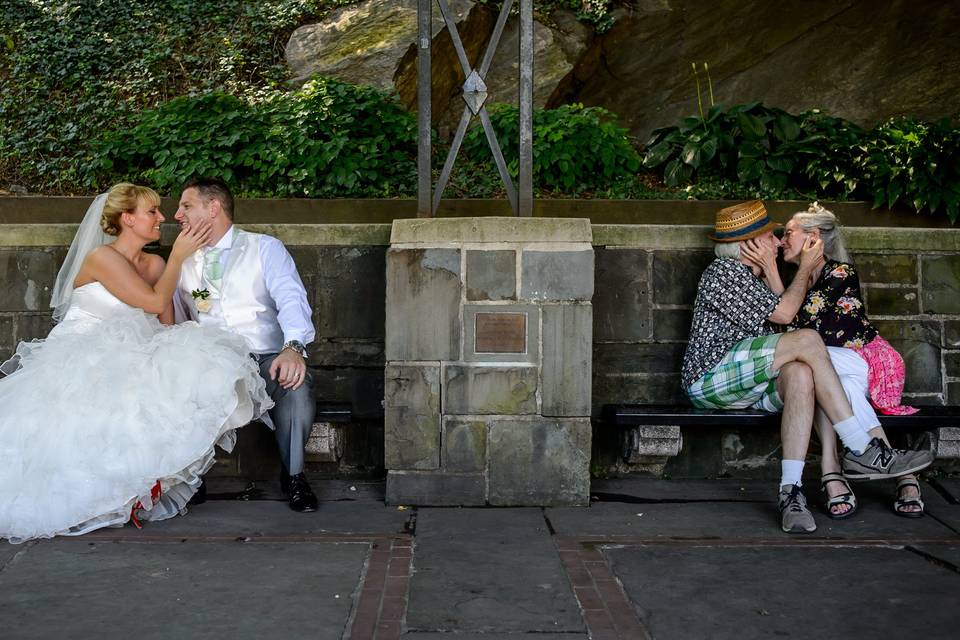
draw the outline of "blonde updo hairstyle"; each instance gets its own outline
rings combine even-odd
[[[823,243],[823,253],[825,258],[847,263],[851,262],[842,237],[842,228],[835,215],[817,202],[813,202],[805,212],[797,212],[791,218],[804,232],[809,233],[816,229],[820,229],[820,238]]]
[[[113,236],[118,236],[121,230],[120,219],[123,213],[133,212],[142,199],[154,206],[160,206],[160,197],[155,191],[147,187],[135,185],[131,183],[120,183],[115,185],[108,191],[101,219],[101,227],[106,234]]]

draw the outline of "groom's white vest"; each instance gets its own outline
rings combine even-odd
[[[261,234],[248,233],[238,229],[224,267],[220,299],[209,298],[214,305],[209,313],[198,313],[191,291],[205,287],[202,279],[203,253],[198,251],[184,262],[180,280],[180,296],[192,319],[205,325],[210,324],[223,327],[246,338],[253,353],[275,353],[280,351],[284,342],[283,332],[278,322],[277,308],[266,287],[260,256]]]

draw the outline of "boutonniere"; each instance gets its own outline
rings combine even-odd
[[[203,313],[207,313],[211,311],[212,307],[212,303],[209,299],[210,293],[208,289],[204,288],[205,289],[197,289],[192,291],[191,294],[194,300],[198,312]]]

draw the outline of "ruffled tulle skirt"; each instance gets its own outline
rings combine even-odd
[[[215,444],[229,451],[235,443],[235,430],[258,417],[272,405],[244,339],[221,330],[188,323],[167,328],[140,311],[131,309],[104,319],[66,318],[45,340],[20,344],[16,358],[3,366],[10,375],[0,380],[0,537],[14,542],[64,535],[76,535],[130,520],[132,508],[140,502],[139,519],[160,520],[180,513],[201,482],[199,477],[213,465]],[[159,481],[160,497],[150,496]]]

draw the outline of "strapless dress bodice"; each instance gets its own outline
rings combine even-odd
[[[112,316],[119,310],[128,310],[134,308],[120,300],[107,290],[102,283],[95,281],[74,289],[68,310],[64,317],[64,321],[95,318],[104,319]]]

